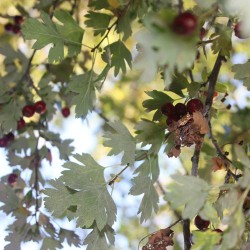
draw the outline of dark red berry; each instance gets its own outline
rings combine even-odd
[[[187,114],[187,108],[185,104],[181,103],[177,103],[174,108],[175,114],[177,115],[178,119],[182,118],[183,116]]]
[[[34,115],[35,111],[35,107],[32,105],[26,105],[22,110],[22,112],[23,116],[28,117],[32,117]]]
[[[202,112],[204,107],[203,103],[198,99],[191,99],[187,104],[187,111],[191,114],[196,111],[200,111]]]
[[[22,130],[25,126],[26,124],[23,118],[19,118],[21,119],[17,122],[17,130]]]
[[[200,40],[201,40],[205,37],[206,33],[207,32],[205,28],[202,27],[200,30]]]
[[[174,113],[174,105],[172,103],[168,102],[166,103],[161,106],[161,110],[162,114],[166,115],[167,116],[172,116]]]
[[[195,218],[194,223],[195,225],[198,229],[203,231],[207,229],[210,224],[210,221],[202,219],[198,214]]]
[[[20,25],[22,23],[23,23],[24,20],[22,16],[16,15],[15,17],[14,15],[14,20],[15,24]]]
[[[14,34],[19,34],[21,30],[21,27],[20,26],[15,24],[14,26],[13,24],[12,31]]]
[[[64,107],[61,111],[62,115],[66,118],[70,115],[70,109],[68,107]]]
[[[8,143],[8,140],[5,135],[4,137],[0,138],[0,147],[4,148],[7,147]]]
[[[242,22],[239,22],[235,25],[234,30],[235,36],[241,39],[245,39],[249,37],[250,36],[248,36],[245,34],[243,34],[242,27]]]
[[[9,175],[7,180],[9,185],[11,185],[11,186],[15,184],[17,180],[18,176],[14,173],[13,173]]]
[[[228,110],[231,109],[231,104],[228,104],[226,107]]]
[[[14,25],[12,23],[8,23],[4,25],[4,29],[7,31],[12,31]]]
[[[46,110],[46,103],[43,101],[39,101],[34,104],[35,108],[35,112],[40,113],[38,114],[43,114]]]
[[[196,29],[197,25],[197,20],[196,16],[189,12],[183,12],[176,16],[172,24],[172,30],[176,33],[180,35],[189,35],[193,34]]]

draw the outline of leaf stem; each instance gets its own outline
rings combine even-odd
[[[130,166],[128,162],[127,165],[118,173],[108,182],[108,186],[109,184],[110,186],[114,184],[118,177]]]

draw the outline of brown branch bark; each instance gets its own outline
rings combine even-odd
[[[222,63],[225,59],[225,57],[219,52],[213,68],[208,80],[209,85],[208,86],[208,92],[207,97],[205,103],[205,117],[208,123],[209,125],[210,123],[210,110],[212,106],[214,93],[215,92],[215,88],[217,81],[220,69],[221,69]],[[184,249],[187,250],[191,249],[190,234],[190,222],[188,219],[183,221],[183,225],[184,245]],[[198,176],[198,171],[200,154],[202,145],[198,148],[199,149],[195,148],[193,155],[191,159],[192,163],[191,175],[194,176]]]

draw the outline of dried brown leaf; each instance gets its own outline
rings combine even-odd
[[[197,111],[193,113],[193,117],[194,123],[195,125],[199,126],[199,130],[200,134],[205,134],[209,132],[209,127],[207,122],[202,113],[198,111]]]
[[[214,172],[225,168],[226,164],[226,163],[222,158],[218,157],[213,157],[212,160],[212,171],[214,171]]]

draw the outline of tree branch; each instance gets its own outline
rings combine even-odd
[[[209,113],[212,106],[213,98],[215,90],[216,83],[218,78],[219,72],[221,68],[222,63],[225,59],[226,58],[220,54],[222,53],[219,52],[213,68],[211,73],[208,79],[209,83],[208,88],[208,92],[207,97],[205,103],[205,117],[209,125],[210,121],[210,117]],[[184,244],[184,248],[185,250],[189,250],[191,248],[190,235],[190,222],[188,219],[183,221],[183,226]],[[194,154],[193,155],[191,159],[192,163],[191,175],[193,176],[197,176],[198,174],[198,170],[200,154],[202,145],[198,148],[195,148]]]
[[[179,13],[182,13],[183,9],[183,0],[178,0],[178,9]]]

